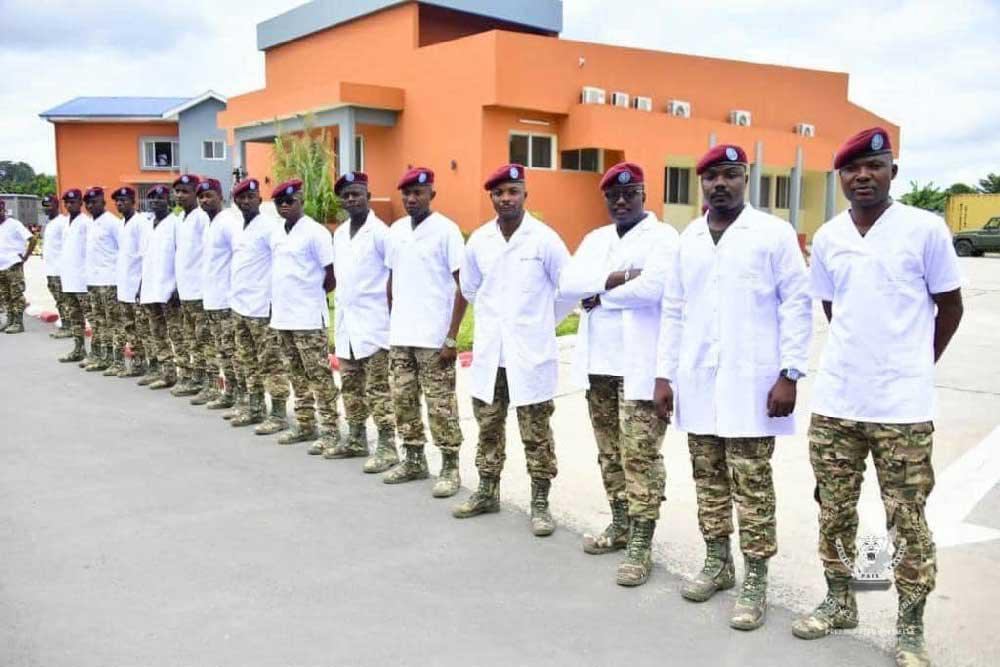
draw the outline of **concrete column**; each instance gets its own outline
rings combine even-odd
[[[751,205],[755,208],[761,208],[760,203],[760,184],[763,165],[763,141],[757,141],[755,147],[755,155],[754,160],[750,166],[749,196]]]
[[[794,229],[798,232],[799,226],[799,210],[801,206],[801,184],[803,165],[803,153],[801,147],[797,147],[796,152],[795,165],[792,169],[790,175],[790,198],[789,205],[790,211],[789,220]]]
[[[353,107],[347,107],[345,116],[343,121],[339,123],[339,175],[343,175],[353,170],[356,133],[355,110]]]
[[[837,175],[835,171],[830,171],[826,173],[825,202],[825,221],[832,219],[836,213],[836,199]]]

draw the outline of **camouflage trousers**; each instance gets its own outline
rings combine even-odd
[[[59,276],[47,276],[47,287],[54,300],[58,314],[65,327],[66,324],[66,299],[62,292],[61,279]]]
[[[89,303],[88,314],[92,330],[92,343],[116,350],[124,349],[124,342],[118,340],[118,309],[117,290],[116,286],[88,286],[88,299]]]
[[[237,385],[253,394],[263,394],[265,390],[271,395],[272,401],[286,402],[290,393],[289,382],[285,370],[277,331],[269,327],[269,318],[248,317],[234,312],[235,345],[238,370]]]
[[[172,301],[164,304],[146,304],[142,306],[147,316],[149,329],[149,335],[146,352],[149,360],[156,359],[164,369],[174,369],[175,356],[173,346],[173,342],[180,333],[179,305]]]
[[[315,428],[318,412],[320,427],[327,430],[337,429],[339,391],[330,366],[327,334],[325,330],[278,330],[287,373],[295,396],[295,417],[300,429],[307,430]]]
[[[147,345],[150,338],[149,321],[147,314],[142,312],[141,307],[137,304],[118,301],[118,334],[123,345],[128,344],[131,349],[135,359],[147,359]]]
[[[177,339],[172,338],[175,349],[175,361],[179,374],[185,377],[198,372],[204,372],[206,366],[205,362],[206,350],[211,344],[210,336],[201,300],[188,300],[180,302],[180,331]]]
[[[810,459],[816,479],[815,499],[819,505],[819,553],[828,577],[850,577],[853,569],[840,558],[838,541],[849,563],[854,564],[858,523],[857,509],[868,452],[873,457],[889,531],[896,551],[895,581],[900,600],[921,601],[934,589],[937,569],[935,544],[925,516],[926,499],[935,485],[932,459],[933,423],[889,424],[852,421],[813,414],[809,431]]]
[[[389,377],[389,351],[379,350],[372,355],[362,359],[339,358],[341,381],[346,420],[351,425],[364,425],[371,414],[379,431],[395,428]]]
[[[479,427],[479,434],[476,458],[476,466],[481,476],[499,477],[505,464],[506,431],[505,427],[509,406],[509,389],[505,368],[498,368],[493,399],[491,405],[473,397],[473,411]],[[524,447],[528,473],[532,478],[553,479],[557,474],[557,462],[550,420],[555,408],[552,399],[538,403],[516,407],[520,436]]]
[[[63,318],[63,327],[67,329],[74,337],[84,337],[85,333],[85,314],[88,309],[87,304],[87,293],[63,292],[63,299],[65,310],[65,315]]]
[[[206,310],[204,314],[209,332],[208,344],[205,349],[205,364],[208,375],[212,378],[216,378],[221,374],[225,382],[226,387],[235,387],[238,375],[238,367],[235,354],[235,325],[233,315],[229,309],[223,310]]]
[[[628,400],[624,398],[623,381],[622,377],[589,375],[590,388],[586,394],[591,422],[598,450],[598,460],[605,489],[609,502],[627,498],[630,517],[657,521],[664,496],[666,472],[660,450],[667,424],[656,416],[652,401]]]
[[[0,307],[6,310],[9,318],[22,315],[26,306],[24,294],[25,290],[25,281],[22,263],[17,263],[10,267],[0,271]]]
[[[425,442],[425,434],[421,416],[420,399],[422,393],[427,405],[429,425],[433,443],[444,452],[458,454],[462,441],[462,435],[459,423],[456,390],[456,369],[454,363],[442,368],[437,349],[397,346],[390,348],[390,364],[393,378],[392,391],[397,430],[404,444],[409,446],[422,447]]]
[[[747,556],[760,559],[770,558],[777,552],[775,515],[776,505],[770,460],[775,446],[775,437],[723,438],[712,435],[688,434],[688,444],[696,490],[699,526],[702,534],[706,539],[727,537],[733,533],[732,515],[734,500],[739,522],[741,552]]]

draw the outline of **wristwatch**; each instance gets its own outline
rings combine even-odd
[[[796,382],[800,379],[805,376],[805,373],[793,368],[781,370],[780,375],[785,378],[792,382]]]
[[[456,348],[457,346],[457,342],[455,339],[451,338],[446,338],[444,341],[444,346],[448,348]]]

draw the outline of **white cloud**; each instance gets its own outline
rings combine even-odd
[[[996,35],[1000,33],[1000,5],[989,0],[915,1],[886,0],[806,3],[790,0],[744,0],[738,3],[706,0],[696,4],[679,0],[634,0],[628,9],[605,0],[564,0],[565,37],[668,51],[847,72],[851,75],[850,97],[854,102],[902,126],[903,146],[897,191],[905,191],[908,181],[973,182],[989,171],[1000,172],[1000,68],[996,67]],[[39,112],[78,95],[193,95],[210,88],[230,96],[263,86],[263,56],[256,49],[256,23],[300,4],[299,0],[220,0],[210,3],[176,0],[172,3],[92,1],[79,5],[31,0],[0,0],[0,19],[6,26],[0,47],[0,71],[5,72],[5,84],[0,90],[1,159],[23,160],[50,173],[55,167],[51,126],[37,117]]]

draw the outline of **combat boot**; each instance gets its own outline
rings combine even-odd
[[[533,535],[541,537],[551,535],[555,529],[555,524],[550,511],[548,497],[551,486],[551,479],[532,478],[531,523]]]
[[[458,491],[461,485],[459,466],[459,456],[458,452],[451,453],[447,452],[442,452],[442,467],[437,481],[432,490],[433,497],[442,498],[454,496]]]
[[[17,334],[24,333],[23,314],[19,312],[19,314],[11,316],[5,329],[5,334]]]
[[[382,478],[384,484],[397,484],[429,478],[429,472],[426,458],[422,445],[404,445],[404,459],[391,468]]]
[[[217,374],[208,374],[202,385],[201,389],[198,394],[191,398],[190,405],[205,405],[211,401],[215,400],[220,394],[217,387]]]
[[[210,410],[219,410],[233,408],[236,403],[236,397],[232,386],[228,383],[226,383],[223,391],[217,393],[215,398],[206,403],[206,408]]]
[[[272,398],[272,403],[271,410],[266,419],[254,429],[255,434],[260,435],[271,435],[288,429],[289,425],[287,420],[286,407],[286,402],[283,400],[276,400]],[[316,437],[314,435],[309,437]]]
[[[357,457],[368,456],[369,453],[366,424],[349,424],[349,434],[347,439],[339,443],[333,448],[323,452],[324,458],[333,459],[352,458]]]
[[[130,364],[123,364],[122,370],[116,375],[120,378],[142,377],[146,371],[146,364],[141,356],[133,355]]]
[[[768,563],[767,559],[745,557],[745,575],[741,591],[735,604],[730,620],[730,626],[736,629],[748,631],[757,629],[764,623],[767,607],[766,593],[767,587]]]
[[[628,515],[628,504],[626,499],[618,499],[611,502],[612,521],[601,534],[594,536],[588,534],[584,535],[583,546],[585,553],[593,555],[605,554],[625,548],[628,542],[630,523]]]
[[[730,548],[730,538],[726,536],[721,538],[706,539],[706,555],[702,570],[695,577],[682,588],[681,593],[684,598],[696,602],[703,602],[708,600],[718,591],[730,589],[735,585],[735,576],[734,565]]]
[[[469,518],[488,513],[495,513],[500,511],[499,484],[499,478],[480,473],[478,487],[467,500],[454,507],[452,511],[453,516],[458,519]]]
[[[230,421],[242,414],[248,409],[249,403],[248,393],[244,387],[237,386],[233,392],[233,403],[232,407],[220,416],[225,420]]]
[[[90,351],[85,358],[77,365],[85,370],[90,366],[96,364],[102,352],[102,345],[92,341]]]
[[[264,395],[260,393],[251,393],[248,397],[248,401],[246,407],[239,413],[230,420],[231,427],[241,427],[259,424],[264,421],[266,405],[264,399]]]
[[[900,608],[897,620],[897,638],[895,650],[895,658],[897,667],[930,667],[931,664],[924,640],[923,615],[926,600],[922,599],[918,602],[911,602],[900,601]]]
[[[183,381],[171,390],[171,395],[178,397],[188,397],[197,395],[200,391],[205,381],[205,374],[203,370],[196,370]]]
[[[314,425],[306,426],[297,425],[281,435],[277,441],[279,445],[292,445],[317,439],[319,438],[319,433]]]
[[[145,366],[145,372],[136,383],[139,386],[147,386],[158,379],[160,374],[160,364],[158,360],[152,357]]]
[[[618,567],[616,580],[619,585],[632,587],[642,585],[648,580],[652,566],[652,540],[656,524],[654,520],[640,519],[635,519],[632,523],[631,533],[626,550],[626,558]]]
[[[9,328],[12,324],[12,320],[10,315],[7,315],[7,318],[4,324],[0,325],[0,332],[5,332],[7,328]]]
[[[49,334],[50,338],[57,339],[72,338],[73,336],[72,332],[68,328],[61,326]]]
[[[106,377],[118,377],[121,373],[125,371],[124,356],[122,352],[116,349],[111,356],[111,363],[107,369],[101,374]]]
[[[827,636],[833,629],[851,629],[857,627],[859,619],[857,606],[854,593],[850,588],[850,577],[831,577],[827,574],[828,591],[826,596],[819,606],[811,612],[793,622],[792,631],[795,636],[802,639],[816,639]]]
[[[391,427],[387,427],[379,430],[377,446],[373,455],[364,463],[363,470],[366,473],[380,473],[388,470],[399,462],[399,458],[395,443],[395,430]]]
[[[176,367],[171,363],[161,365],[159,377],[147,386],[151,390],[158,390],[167,389],[175,386],[178,380],[176,371]]]
[[[307,451],[308,455],[323,455],[325,459],[337,458],[331,455],[337,448],[342,446],[342,441],[340,432],[338,426],[328,429],[321,429],[319,438],[311,444]]]
[[[101,345],[98,353],[93,363],[87,365],[83,368],[87,372],[102,372],[108,369],[112,364],[112,347],[105,345]]]
[[[72,351],[57,360],[63,363],[72,363],[77,362],[85,358],[85,350],[84,339],[81,335],[74,338],[74,347]]]

